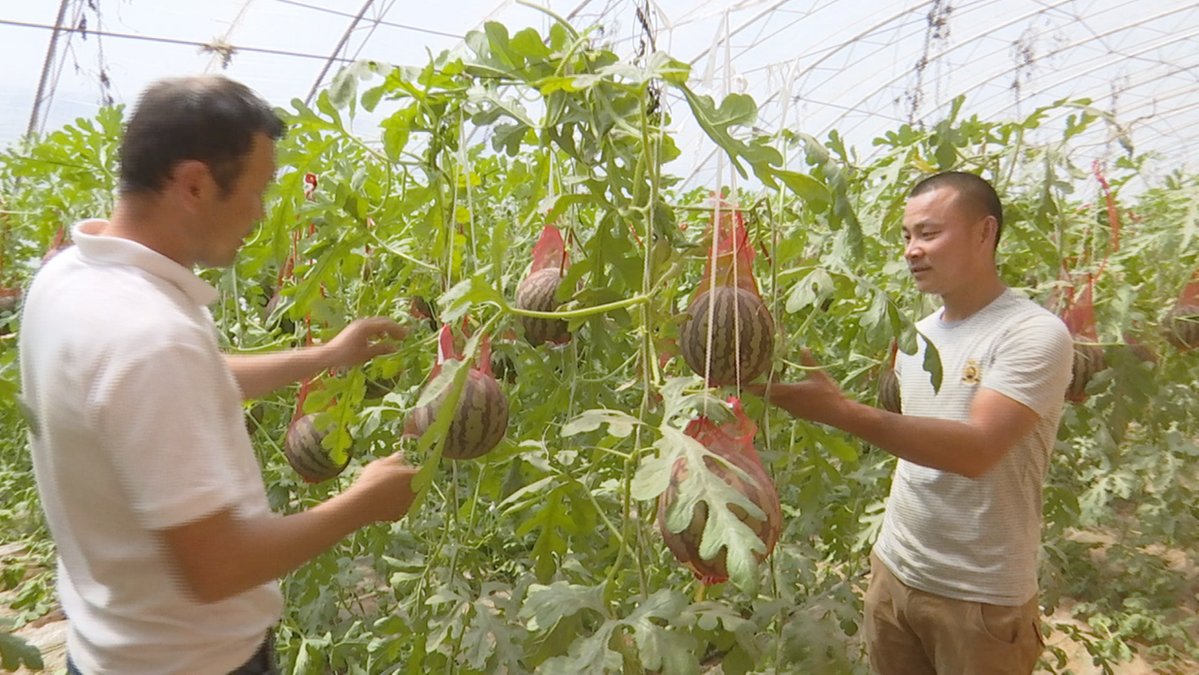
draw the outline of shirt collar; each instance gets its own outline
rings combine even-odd
[[[191,270],[169,258],[135,241],[121,237],[105,236],[96,233],[107,224],[107,220],[91,219],[76,224],[72,231],[72,238],[84,259],[101,264],[124,265],[135,267],[177,286],[198,305],[205,306],[213,303],[220,297],[217,289],[199,277]]]

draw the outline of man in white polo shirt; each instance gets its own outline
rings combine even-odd
[[[1071,373],[1073,343],[1063,323],[1051,313],[1007,288],[998,276],[994,255],[1004,219],[999,198],[987,182],[971,173],[947,172],[924,179],[911,190],[904,216],[905,257],[919,291],[940,296],[944,305],[916,325],[939,352],[944,379],[936,391],[922,365],[926,346],[922,337],[916,355],[900,355],[896,365],[901,385],[902,415],[850,401],[829,377],[814,369],[802,383],[770,385],[770,400],[794,415],[845,430],[899,457],[880,535],[873,549],[871,583],[865,598],[864,634],[872,667],[881,674],[1008,675],[1032,672],[1042,648],[1037,597],[1037,566],[1042,516],[1042,488]]]
[[[275,172],[274,145],[284,128],[267,104],[243,86],[219,76],[159,81],[144,93],[121,141],[119,198],[110,219],[81,222],[72,233],[77,245],[50,260],[34,279],[24,305],[20,345],[22,404],[28,417],[37,486],[58,553],[59,596],[70,625],[67,642],[71,673],[275,673],[269,632],[280,616],[282,600],[276,579],[366,524],[402,518],[412,502],[411,479],[415,472],[398,454],[370,463],[349,489],[308,511],[282,517],[270,513],[261,475],[243,421],[242,402],[333,367],[351,367],[391,350],[406,332],[385,317],[357,320],[324,345],[263,356],[223,356],[207,306],[218,298],[216,290],[193,273],[194,266],[227,266],[263,214],[262,197]]]

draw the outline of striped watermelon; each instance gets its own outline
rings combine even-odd
[[[896,339],[892,339],[890,349],[890,360],[878,381],[878,403],[884,410],[902,415],[901,390],[899,379],[895,369],[898,351],[898,343]]]
[[[774,340],[774,323],[771,314],[757,294],[740,287],[717,286],[695,298],[686,311],[686,318],[680,330],[679,342],[684,360],[695,373],[703,376],[707,367],[709,331],[709,312],[711,311],[711,339],[712,349],[709,379],[710,385],[735,385],[751,382],[769,369],[772,360]]]
[[[880,377],[878,383],[878,398],[880,406],[886,410],[895,413],[902,413],[900,385],[898,377],[893,368],[887,368]]]
[[[1073,356],[1071,380],[1065,393],[1065,400],[1074,403],[1082,403],[1087,397],[1086,389],[1095,375],[1108,367],[1104,349],[1096,343],[1098,341],[1093,301],[1094,280],[1092,277],[1079,293],[1075,294],[1071,288],[1067,301],[1067,305],[1061,315],[1073,339]]]
[[[327,434],[317,429],[315,423],[315,414],[306,414],[293,421],[287,431],[284,444],[284,453],[289,463],[306,482],[317,483],[330,479],[340,474],[349,463],[348,453],[345,461],[339,465],[332,460],[327,449],[322,444],[324,438]]]
[[[739,520],[749,526],[765,545],[765,551],[754,556],[760,562],[770,555],[779,538],[782,527],[781,507],[776,490],[752,444],[756,427],[744,414],[739,402],[734,402],[734,422],[718,425],[703,417],[691,421],[685,432],[703,444],[710,450],[747,473],[748,479],[712,457],[704,457],[704,463],[708,471],[722,480],[761,509],[765,519],[754,518],[738,505],[730,504],[729,509]],[[709,512],[707,502],[701,500],[694,502],[688,526],[678,533],[671,532],[668,527],[668,515],[679,500],[679,490],[689,473],[686,459],[680,458],[673,464],[670,482],[659,500],[657,521],[667,547],[676,558],[690,569],[705,584],[721,583],[728,578],[727,551],[724,547],[711,559],[701,558],[700,550]]]
[[[14,288],[0,287],[0,313],[15,313],[20,305],[22,296],[22,292],[20,288]]]
[[[1163,325],[1166,340],[1180,350],[1187,351],[1199,348],[1199,306],[1178,303],[1169,312]]]
[[[481,371],[472,369],[469,373],[445,441],[443,456],[453,459],[473,459],[486,454],[496,447],[505,435],[508,421],[508,400],[494,377]],[[440,407],[448,393],[448,389],[431,403],[412,411],[405,425],[405,435],[421,436],[433,422]]]
[[[1095,375],[1107,368],[1105,353],[1103,348],[1096,344],[1076,340],[1074,344],[1072,371],[1072,376],[1065,396],[1066,400],[1075,403],[1081,403],[1087,399],[1086,388]]]
[[[707,502],[699,501],[694,505],[692,518],[687,528],[678,533],[671,533],[666,526],[668,512],[678,500],[678,486],[686,479],[688,472],[684,460],[680,459],[674,465],[669,486],[659,501],[658,518],[659,528],[669,549],[676,558],[687,565],[698,578],[709,584],[722,582],[728,578],[727,553],[723,548],[710,560],[701,558],[699,551],[708,516]],[[728,509],[740,520],[748,525],[766,545],[766,553],[755,555],[759,563],[771,553],[781,533],[781,510],[778,496],[772,483],[755,475],[756,482],[749,482],[723,465],[705,457],[707,468],[759,507],[767,515],[765,520],[751,518],[739,505],[731,504]],[[759,474],[764,478],[764,473],[760,466],[750,475]],[[738,463],[741,468],[749,470],[748,466]]]
[[[526,277],[518,286],[515,303],[518,308],[527,310],[549,312],[556,310],[559,304],[556,298],[556,294],[562,279],[562,273],[558,267],[539,269]],[[521,321],[526,339],[535,347],[547,342],[554,344],[564,344],[570,341],[571,337],[566,320],[522,317]]]
[[[1199,348],[1199,268],[1193,272],[1191,280],[1184,286],[1173,306],[1164,319],[1161,326],[1165,339],[1172,345],[1182,351],[1188,351]]]
[[[1130,354],[1139,361],[1143,363],[1147,363],[1158,364],[1158,358],[1156,353],[1153,348],[1131,333],[1127,331],[1123,335],[1125,347]]]

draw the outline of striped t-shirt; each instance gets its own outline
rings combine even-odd
[[[875,553],[900,580],[911,587],[954,599],[1014,606],[1027,602],[1037,591],[1037,564],[1042,518],[1042,488],[1063,407],[1064,395],[1071,376],[1072,340],[1062,321],[1044,308],[1008,289],[983,309],[961,321],[943,321],[941,309],[917,323],[918,330],[935,345],[940,355],[943,376],[940,391],[934,393],[929,374],[923,368],[925,341],[918,338],[919,350],[911,356],[900,353],[896,364],[904,415],[968,421],[973,398],[980,388],[988,388],[1030,408],[1040,415],[1036,427],[984,475],[976,479],[899,460]]]

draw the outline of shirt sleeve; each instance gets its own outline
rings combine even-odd
[[[1028,407],[1043,417],[1062,405],[1071,376],[1073,357],[1073,341],[1061,320],[1051,314],[1040,314],[1020,322],[1011,329],[998,347],[992,365],[983,373],[982,386],[1004,395]]]
[[[221,422],[218,393],[224,364],[214,362],[210,351],[185,343],[167,345],[144,352],[100,377],[93,392],[92,403],[100,435],[96,450],[107,453],[133,513],[142,526],[157,531],[193,522],[236,504],[235,471],[228,459],[229,439],[223,436],[227,425]]]

